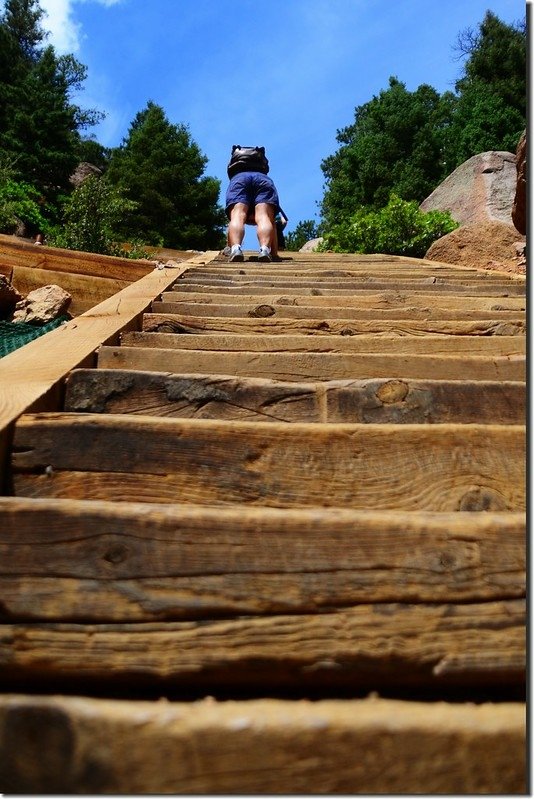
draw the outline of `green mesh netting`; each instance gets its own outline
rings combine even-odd
[[[19,322],[15,323],[0,320],[0,358],[21,347],[30,341],[41,336],[68,321],[70,317],[64,315],[54,320],[39,326],[32,324]]]

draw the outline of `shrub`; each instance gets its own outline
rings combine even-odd
[[[22,227],[28,232],[34,233],[39,231],[44,232],[48,229],[48,224],[42,213],[41,198],[39,191],[29,184],[24,182],[16,181],[11,178],[0,175],[0,233],[13,233]]]
[[[135,209],[137,204],[124,196],[121,190],[110,185],[106,179],[91,175],[84,180],[67,199],[63,208],[63,226],[55,228],[49,237],[49,243],[56,246],[75,250],[127,257],[128,253],[117,243],[119,237],[117,233],[118,226],[125,216]],[[139,257],[140,243],[136,242],[135,257]]]
[[[420,210],[416,201],[406,201],[392,194],[387,205],[377,211],[364,207],[357,210],[352,216],[336,225],[324,234],[324,240],[318,249],[324,251],[363,253],[380,253],[422,258],[432,243],[458,227],[458,223],[453,220],[449,212],[434,211],[424,212]]]

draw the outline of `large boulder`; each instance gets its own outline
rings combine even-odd
[[[322,237],[318,237],[307,241],[300,249],[299,252],[314,252],[319,244],[322,243],[323,239]]]
[[[450,211],[452,217],[461,225],[499,221],[508,224],[512,223],[512,210],[517,182],[515,154],[504,151],[489,151],[472,157],[462,164],[444,180],[420,206],[423,211],[437,210]]]
[[[526,137],[526,131],[524,131],[519,141],[516,151],[516,172],[517,174],[515,195],[512,210],[512,220],[514,225],[519,232],[524,235],[526,234]]]
[[[84,181],[88,177],[93,175],[99,177],[102,175],[102,170],[94,165],[87,162],[80,162],[69,179],[74,188],[78,188]]]
[[[12,321],[36,324],[43,324],[53,320],[65,314],[72,298],[70,294],[57,285],[47,285],[30,292],[24,299],[17,303],[15,312]]]
[[[426,259],[450,264],[503,271],[520,274],[525,274],[525,237],[520,236],[514,226],[503,222],[495,221],[461,226],[433,243],[425,255]]]

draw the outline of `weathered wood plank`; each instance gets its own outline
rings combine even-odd
[[[231,376],[173,374],[166,372],[149,372],[125,370],[81,370],[73,370],[67,379],[64,409],[72,412],[115,413],[165,416],[170,417],[260,421],[363,423],[479,423],[524,424],[526,419],[526,384],[520,382],[399,380],[327,381],[320,383],[291,383],[258,378],[239,378]]]
[[[525,276],[476,269],[460,270],[454,266],[438,265],[434,271],[427,265],[417,267],[412,264],[396,265],[394,269],[388,267],[350,264],[342,266],[334,264],[319,266],[308,266],[304,264],[287,262],[275,263],[271,265],[247,263],[240,265],[219,263],[215,259],[211,267],[198,267],[185,273],[187,279],[192,276],[220,280],[268,279],[273,278],[306,279],[317,278],[322,279],[345,278],[360,280],[410,280],[436,280],[449,282],[487,284],[498,283],[526,283]]]
[[[524,314],[525,308],[515,308],[506,301],[499,303],[492,302],[490,306],[483,308],[459,308],[443,306],[430,307],[421,302],[418,306],[397,307],[384,305],[370,308],[351,306],[341,303],[337,305],[316,305],[308,301],[322,298],[306,298],[306,303],[298,304],[291,298],[269,298],[268,302],[215,303],[203,295],[205,302],[180,302],[154,301],[151,306],[153,312],[165,314],[185,314],[212,317],[236,317],[267,318],[276,316],[282,318],[315,319],[319,317],[327,321],[334,319],[369,320],[387,319],[396,320],[405,319],[478,321],[483,320],[515,320]]]
[[[287,613],[330,613],[334,608],[386,602],[440,603],[506,600],[525,597],[526,523],[522,513],[409,513],[340,510],[209,507],[44,499],[37,501],[21,498],[0,498],[0,581],[2,621],[76,621],[86,623],[179,620]]]
[[[385,603],[360,605],[323,614],[276,615],[268,617],[244,616],[232,619],[122,624],[5,624],[0,627],[0,674],[6,687],[15,682],[44,684],[49,679],[70,681],[78,687],[92,681],[110,686],[128,683],[131,687],[157,681],[166,684],[215,688],[248,686],[267,691],[280,687],[328,687],[374,690],[393,686],[397,689],[419,687],[521,687],[525,678],[525,635],[526,609],[524,600],[508,600],[503,602],[424,604]]]
[[[318,290],[323,294],[361,293],[384,290],[393,291],[418,291],[435,294],[450,294],[472,296],[525,296],[526,285],[509,282],[461,282],[455,283],[442,281],[434,277],[424,280],[403,281],[399,279],[381,280],[357,280],[349,278],[299,278],[293,279],[287,278],[249,277],[243,280],[233,279],[228,281],[221,278],[204,278],[191,270],[175,284],[174,289],[181,292],[203,292],[207,293],[225,291],[236,295],[256,292],[271,293],[271,289],[278,291],[290,290],[302,295]]]
[[[22,416],[16,426],[13,451],[14,494],[21,496],[156,502],[235,503],[293,508],[312,506],[383,510],[395,509],[441,511],[471,510],[522,511],[525,507],[525,427],[512,425],[344,425],[229,422],[107,415],[57,413]]]
[[[30,409],[56,409],[60,407],[63,380],[70,370],[77,367],[94,365],[95,350],[101,343],[118,341],[119,332],[132,327],[140,328],[142,315],[150,306],[152,300],[174,280],[182,267],[174,269],[153,270],[143,278],[84,314],[68,322],[55,330],[0,359],[0,493],[5,491],[5,480],[8,471],[6,465],[14,421],[23,412]],[[213,253],[207,253],[194,261],[204,263],[214,257]]]
[[[200,350],[181,350],[102,346],[98,353],[98,366],[102,368],[142,370],[197,374],[218,374],[222,368],[226,374],[292,381],[332,379],[395,378],[406,379],[412,378],[442,380],[497,380],[520,381],[525,379],[525,356],[497,356],[393,354],[297,352],[225,352],[223,360],[220,353]]]
[[[40,269],[16,265],[13,270],[12,284],[24,296],[36,289],[49,284],[58,285],[72,295],[72,301],[68,309],[69,313],[76,316],[87,311],[120,291],[131,283],[127,281],[105,278],[74,273]]]
[[[121,346],[136,347],[236,352],[323,352],[332,354],[345,353],[357,353],[382,354],[395,353],[429,355],[458,355],[465,353],[472,355],[523,355],[526,351],[526,337],[514,336],[483,337],[471,336],[458,337],[429,334],[423,337],[372,336],[347,336],[333,335],[316,337],[293,334],[268,335],[264,333],[256,334],[185,334],[130,331],[121,335]]]
[[[234,317],[208,317],[180,314],[167,314],[145,313],[143,317],[143,330],[150,332],[199,333],[211,332],[247,334],[254,333],[268,334],[343,335],[395,335],[399,336],[416,335],[422,336],[426,334],[483,336],[502,335],[526,335],[526,322],[519,311],[517,318],[506,321],[500,321],[496,319],[467,321],[456,319],[445,320],[401,319],[331,319],[327,322],[323,319],[309,319]]]
[[[192,703],[105,700],[62,696],[45,697],[12,695],[0,697],[0,780],[6,792],[28,794],[96,794],[275,795],[279,794],[404,795],[509,795],[526,793],[526,713],[523,703],[416,703],[375,698],[294,702],[274,699],[217,702],[211,697]]]
[[[91,253],[46,246],[37,247],[33,244],[19,240],[12,236],[0,235],[0,263],[14,267],[19,266],[25,268],[75,274],[122,281],[130,283],[143,277],[151,272],[154,268],[154,262]],[[43,285],[52,281],[45,279]]]
[[[284,295],[303,304],[333,305],[343,297],[343,305],[367,307],[377,305],[397,305],[423,303],[427,305],[444,305],[456,308],[489,308],[500,300],[506,300],[506,304],[513,308],[525,308],[524,286],[517,286],[513,284],[504,291],[486,289],[483,294],[465,295],[453,289],[449,292],[430,292],[431,286],[423,292],[408,288],[400,290],[388,289],[381,292],[374,289],[365,290],[309,288],[288,287],[285,291],[277,287],[247,286],[240,289],[231,287],[187,286],[180,286],[180,290],[169,290],[164,293],[163,300],[170,302],[211,300],[216,303],[257,302],[276,302],[276,298]]]

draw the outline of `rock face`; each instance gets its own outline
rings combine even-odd
[[[318,238],[315,238],[308,241],[300,248],[300,252],[314,252],[316,248],[323,240],[322,236]]]
[[[449,210],[453,218],[461,225],[498,221],[511,224],[512,220],[512,209],[516,187],[516,168],[515,155],[505,151],[490,151],[472,157],[462,164],[442,182],[420,206],[422,211],[439,210]]]
[[[17,304],[23,299],[21,294],[14,288],[4,276],[0,275],[0,320],[6,319],[11,316]]]
[[[524,254],[525,238],[519,235],[514,225],[495,221],[462,226],[433,243],[425,255],[426,259],[464,266],[492,269],[521,274],[525,274],[525,258]]]
[[[80,162],[69,179],[71,184],[76,188],[80,186],[86,178],[92,175],[100,176],[103,171],[94,165],[87,162]]]
[[[524,131],[519,141],[516,153],[516,171],[517,175],[516,188],[512,211],[512,220],[514,225],[519,232],[524,235],[526,234],[526,131]]]
[[[66,311],[72,299],[70,294],[57,285],[47,285],[31,292],[23,299],[17,303],[16,308],[12,321],[39,324],[49,322],[66,313]]]

